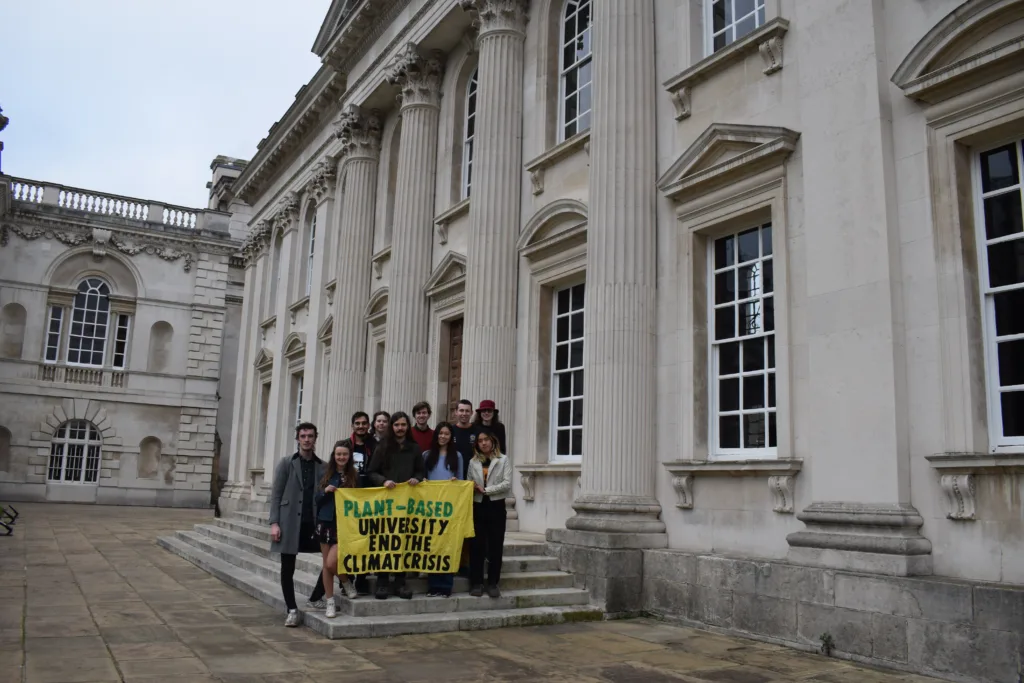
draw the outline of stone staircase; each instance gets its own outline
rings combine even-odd
[[[502,598],[470,597],[468,579],[456,577],[453,598],[426,598],[426,579],[408,579],[407,583],[415,592],[411,601],[392,597],[387,600],[375,600],[372,595],[349,601],[336,586],[337,618],[326,619],[323,611],[304,611],[303,625],[330,639],[358,638],[543,624],[602,619],[603,611],[590,605],[587,591],[574,588],[572,575],[558,570],[557,559],[546,555],[546,544],[523,534],[510,533],[506,537],[501,583]],[[279,556],[270,551],[269,525],[265,513],[237,512],[157,540],[161,547],[187,560],[232,586],[284,612],[285,607],[279,585]],[[321,564],[319,555],[300,554],[297,559],[294,583],[300,609],[315,585]]]

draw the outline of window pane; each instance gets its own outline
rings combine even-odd
[[[775,341],[774,336],[770,336],[767,338],[767,342],[768,350],[767,348],[768,368],[775,368]]]
[[[577,14],[577,30],[582,31],[590,26],[589,16],[590,14],[590,2],[588,0],[580,4]]]
[[[565,99],[565,111],[564,120],[567,122],[573,121],[577,116],[578,112],[577,105],[577,97],[575,93],[568,95]]]
[[[719,362],[719,375],[723,375],[738,374],[740,365],[740,342],[732,342],[718,346]]]
[[[589,85],[592,80],[591,74],[592,66],[591,62],[589,61],[579,66],[579,70],[578,81],[582,90],[584,86]],[[581,106],[581,110],[586,109]],[[585,108],[589,110],[589,106]]]
[[[769,332],[774,330],[774,297],[768,297],[764,299],[764,330]]]
[[[719,380],[719,410],[724,412],[739,410],[740,399],[739,394],[739,378]]]
[[[995,309],[995,323],[997,336],[1001,336],[1024,333],[1024,288],[1010,291],[998,293],[993,296]]]
[[[731,22],[731,0],[715,0],[712,4],[712,25],[715,32],[719,31]]]
[[[1007,392],[1001,394],[1001,402],[1003,435],[1007,437],[1015,437],[1024,436],[1024,392]]]
[[[572,424],[575,426],[582,426],[583,408],[583,399],[577,399],[572,402]]]
[[[761,234],[762,240],[762,253],[764,256],[768,256],[772,254],[772,229],[770,223],[762,228]]]
[[[557,432],[556,454],[561,455],[570,455],[570,432],[567,430],[561,430]]]
[[[764,414],[758,413],[759,414],[743,415],[744,448],[764,448],[766,445],[765,422],[765,418]]]
[[[743,266],[738,269],[738,298],[745,299],[760,294],[761,265],[758,263],[746,266]]]
[[[763,262],[762,275],[762,288],[765,293],[772,293],[774,290],[773,260],[768,260]]]
[[[583,370],[579,370],[572,373],[573,379],[574,377],[573,384],[574,395],[579,396],[583,396],[584,392],[584,374]]]
[[[565,289],[558,292],[557,299],[557,312],[560,314],[569,312],[570,308],[570,298],[571,294],[569,289]]]
[[[769,435],[768,446],[773,448],[777,446],[777,428],[776,413],[770,413],[768,417]]]
[[[564,92],[567,97],[572,95],[577,91],[578,87],[577,81],[578,77],[578,73],[576,69],[573,69],[565,74],[564,81]],[[576,115],[568,115],[567,113],[566,120],[572,119]]]
[[[764,375],[756,375],[743,378],[743,409],[757,409],[765,407],[765,379]]]
[[[559,345],[556,349],[556,353],[555,370],[563,370],[568,368],[568,345]]]
[[[735,270],[728,270],[715,275],[715,303],[725,303],[735,300]]]
[[[572,447],[571,454],[577,456],[582,456],[582,430],[577,429],[572,431]]]
[[[734,260],[734,239],[732,236],[716,240],[715,245],[715,269],[720,269],[733,264]]]
[[[1024,282],[1024,239],[1020,239],[988,246],[989,274],[989,283],[992,288],[1016,283]]]
[[[581,367],[583,364],[583,341],[573,342],[570,345],[570,361],[571,367]]]
[[[573,3],[567,3],[566,10],[566,17],[563,24],[563,44],[571,45],[577,35],[576,22],[576,15],[572,13],[575,8]],[[573,62],[569,61],[565,64],[570,64]]]
[[[988,239],[994,239],[1012,234],[1019,233],[1024,229],[1022,218],[1021,197],[1019,192],[1014,191],[984,200],[986,235]]]
[[[591,108],[591,89],[589,84],[582,86],[579,92],[579,110],[582,112],[588,112]]]
[[[734,449],[740,447],[740,418],[735,414],[730,416],[724,416],[719,418],[719,447],[722,449]]]
[[[735,0],[735,11],[734,16],[737,18],[741,18],[753,12],[756,5],[756,0]]]
[[[571,401],[558,402],[557,426],[560,427],[570,426],[571,422]]]
[[[760,311],[761,305],[759,301],[754,301],[740,305],[739,335],[746,336],[758,333],[761,329]]]
[[[556,321],[556,341],[560,342],[569,340],[569,317],[559,317]]]
[[[584,317],[582,312],[576,313],[571,316],[571,329],[570,331],[572,338],[580,338],[583,336],[584,322]]]
[[[764,338],[743,341],[743,368],[744,372],[754,371],[763,369],[765,361],[764,356]]]
[[[776,407],[776,377],[775,373],[770,373],[768,376],[768,408]]]
[[[732,339],[735,335],[734,307],[730,306],[715,310],[715,340]]]
[[[572,288],[572,310],[582,310],[584,307],[584,301],[585,289],[584,285],[577,285]]]
[[[738,249],[739,255],[738,262],[743,263],[755,259],[759,257],[759,228],[755,228],[738,234]]]
[[[999,385],[1004,387],[1018,385],[1024,385],[1024,340],[1012,341],[998,343],[998,363]]]
[[[581,115],[577,122],[577,126],[580,131],[584,131],[589,130],[590,126],[590,113],[588,112]]]
[[[717,51],[726,46],[726,33],[722,33],[715,36],[713,40],[713,50]]]
[[[1011,186],[1017,184],[1018,171],[1015,144],[1011,144],[985,153],[981,155],[982,190],[986,193]]]
[[[572,389],[572,374],[568,373],[557,375],[558,381],[558,392],[557,397],[564,397],[572,395],[571,393]]]
[[[756,27],[756,16],[751,15],[737,23],[735,29],[736,40],[752,32]]]

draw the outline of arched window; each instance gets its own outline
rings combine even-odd
[[[52,437],[47,476],[48,481],[72,483],[97,483],[98,479],[102,443],[99,431],[91,422],[84,420],[71,420],[60,425]]]
[[[478,71],[474,70],[468,82],[466,92],[466,106],[463,143],[462,168],[462,190],[461,195],[462,199],[469,198],[471,190],[472,169],[474,142],[478,76]]]
[[[109,296],[111,288],[102,280],[91,276],[80,283],[74,300],[69,338],[67,362],[76,365],[103,366],[107,334],[110,305]]]
[[[314,207],[311,215],[309,230],[307,262],[306,267],[306,274],[305,295],[309,297],[313,282],[313,271],[316,240],[317,214]]]
[[[566,0],[563,14],[560,65],[561,80],[560,87],[560,142],[590,128],[591,95],[591,13],[590,0]]]

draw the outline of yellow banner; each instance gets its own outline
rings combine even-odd
[[[338,525],[338,574],[356,574],[416,571],[430,573],[453,573],[457,572],[464,538],[474,536],[472,508],[474,488],[472,482],[425,481],[415,486],[399,484],[392,488],[337,489],[335,493]]]

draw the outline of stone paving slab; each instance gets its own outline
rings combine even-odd
[[[843,661],[644,619],[427,634],[331,642],[306,629],[284,629],[282,614],[156,546],[155,538],[212,518],[208,511],[23,503],[14,536],[0,538],[0,683],[377,683],[461,681],[611,683],[926,683],[935,679],[862,667]]]

